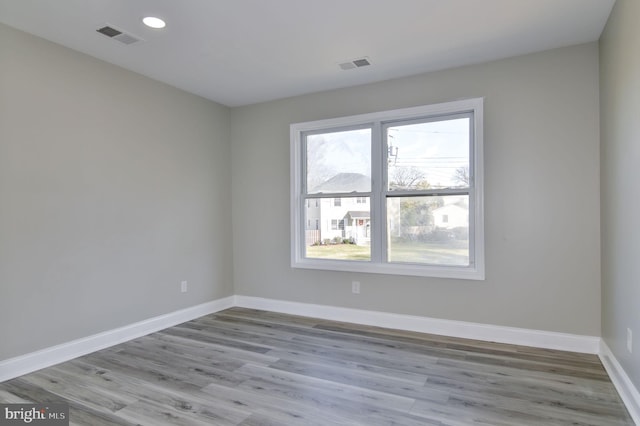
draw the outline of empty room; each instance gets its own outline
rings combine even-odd
[[[634,222],[640,215],[640,3],[636,0],[183,0],[0,0],[0,425],[493,425],[640,425],[640,228]]]

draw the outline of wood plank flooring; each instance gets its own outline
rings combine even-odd
[[[443,425],[453,426],[476,425],[577,425],[610,426],[634,424],[596,356],[468,340],[349,324],[240,308],[233,308],[186,323],[0,384],[0,402],[69,402],[72,425],[368,425]]]

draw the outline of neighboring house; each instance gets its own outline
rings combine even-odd
[[[340,173],[312,189],[312,193],[346,193],[344,197],[332,198],[322,198],[308,199],[306,207],[306,221],[305,226],[307,237],[307,245],[322,242],[336,238],[353,240],[357,245],[368,245],[370,241],[370,209],[368,197],[351,197],[347,194],[352,191],[365,192],[370,192],[370,177],[356,173]]]
[[[344,222],[345,224],[345,228],[349,233],[348,237],[353,239],[357,245],[368,245],[370,242],[370,211],[348,211],[345,216]],[[366,201],[368,206],[368,198],[362,197]]]
[[[434,223],[434,227],[443,229],[464,228],[468,228],[469,224],[469,212],[468,206],[464,205],[461,202],[453,204],[449,204],[432,210]]]
[[[370,241],[370,213],[369,198],[348,196],[351,191],[364,192],[370,192],[370,177],[356,173],[339,173],[312,189],[310,193],[327,194],[336,194],[345,193],[345,197],[331,198],[311,198],[307,200],[305,229],[307,245],[337,239],[350,239],[359,245],[368,245]],[[402,225],[400,221],[400,204],[391,204],[390,209],[390,217],[398,219],[389,223],[392,229],[391,234],[397,236],[416,236],[428,234],[436,229],[468,228],[468,205],[457,197],[448,201],[453,203],[424,212],[431,217],[427,223],[420,226]]]

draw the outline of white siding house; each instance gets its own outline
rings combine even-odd
[[[468,207],[455,203],[457,204],[450,204],[437,208],[432,211],[434,223],[434,227],[442,229],[465,228],[469,227],[469,216]]]
[[[368,197],[346,196],[329,198],[308,198],[306,204],[306,215],[305,226],[307,237],[306,245],[348,239],[359,245],[368,245],[370,234],[370,201]],[[341,173],[334,176],[313,189],[311,193],[345,193],[345,195],[352,191],[365,192],[370,191],[370,178],[364,175],[353,173]]]

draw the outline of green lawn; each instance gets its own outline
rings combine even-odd
[[[392,242],[390,249],[390,261],[394,262],[425,263],[441,265],[458,265],[463,266],[468,265],[468,241],[448,241],[446,242]]]
[[[353,244],[338,244],[336,245],[310,246],[307,249],[306,257],[311,258],[335,259],[342,260],[370,260],[370,246],[360,246]]]
[[[468,265],[468,241],[448,241],[446,242],[392,242],[390,249],[390,261],[395,262],[422,263],[452,265]],[[370,247],[347,244],[339,244],[337,245],[313,246],[307,247],[306,257],[311,258],[347,260],[370,260]]]

